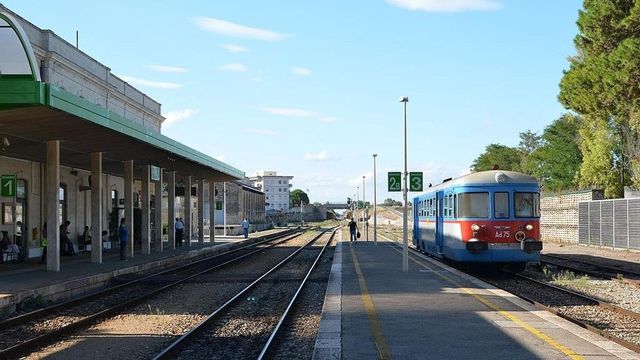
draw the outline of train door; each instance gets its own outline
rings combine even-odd
[[[444,232],[443,207],[443,192],[439,190],[436,194],[436,223],[435,240],[438,253],[443,254]]]
[[[413,221],[413,242],[412,240],[413,245],[419,248],[421,247],[420,244],[421,240],[420,235],[420,226],[419,217],[421,213],[422,208],[420,207],[421,201],[419,201],[419,198],[413,198],[413,205],[412,209],[413,217],[412,215]]]

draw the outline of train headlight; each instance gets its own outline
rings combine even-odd
[[[471,227],[472,230],[476,232],[480,230],[480,226],[476,224],[472,224]]]
[[[533,230],[533,225],[530,224],[526,224],[525,227],[526,230],[529,231]]]

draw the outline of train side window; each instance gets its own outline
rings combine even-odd
[[[453,194],[449,194],[449,217],[453,217]]]
[[[453,217],[456,218],[458,217],[458,212],[457,214],[458,209],[457,202],[457,194],[454,194],[454,205],[453,210],[454,208],[454,213]]]
[[[489,192],[479,192],[477,193],[462,193],[458,195],[459,203],[459,213],[460,217],[465,218],[489,218]]]
[[[447,213],[448,203],[448,196],[445,195],[443,198],[443,217],[448,217],[448,211]]]
[[[509,192],[495,192],[494,195],[494,218],[499,219],[510,218],[509,205]]]

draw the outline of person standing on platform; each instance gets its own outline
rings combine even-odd
[[[246,218],[242,221],[242,225],[244,237],[246,239],[248,238],[249,228],[250,225],[247,219]]]
[[[181,247],[182,245],[184,234],[184,223],[183,223],[181,218],[176,218],[175,229],[175,236],[176,246]]]
[[[352,218],[349,223],[350,239],[351,242],[353,242],[357,241],[357,236],[359,232],[359,230],[356,221]]]
[[[40,263],[40,264],[44,264],[46,262],[47,252],[48,243],[47,236],[47,224],[46,221],[43,225],[42,229],[41,240],[40,245],[42,249],[42,257]]]
[[[126,223],[126,219],[122,218],[120,222],[120,225],[118,230],[118,234],[120,245],[120,260],[126,260],[126,249],[128,241],[129,236],[128,229]]]

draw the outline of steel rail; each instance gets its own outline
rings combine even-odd
[[[597,334],[633,351],[640,353],[640,345],[624,340],[601,329],[599,329],[582,321],[560,312],[559,310],[536,301],[523,295],[514,293],[506,289],[492,281],[481,277],[476,274],[472,274],[466,273],[512,294],[530,303],[539,309],[547,311],[588,330]],[[539,280],[529,278],[520,274],[509,274],[519,276],[523,278],[572,295],[583,299],[583,300],[591,302],[596,306],[636,319],[640,320],[640,314],[590,297],[576,293],[570,290],[558,287],[553,285],[537,281]],[[442,261],[442,259],[427,255],[412,247],[410,247],[413,256],[425,256],[450,266],[452,265]],[[393,239],[389,239],[396,243]]]
[[[640,273],[632,271],[611,267],[604,265],[577,259],[573,259],[553,254],[541,254],[541,261],[570,270],[602,278],[619,279],[619,275],[623,276],[622,280],[636,286],[640,286]],[[591,269],[586,269],[579,266],[573,265],[571,263],[584,265],[593,268]]]
[[[4,349],[0,349],[0,359],[14,358],[54,339],[58,338],[75,330],[89,325],[97,320],[101,319],[117,312],[123,309],[137,304],[150,297],[167,290],[188,280],[207,273],[240,260],[298,236],[302,233],[298,233],[288,237],[292,234],[288,234],[277,242],[272,244],[265,248],[260,248],[208,268],[148,292],[140,296],[126,301],[98,312],[94,314],[59,328]],[[267,241],[274,241],[272,239]]]
[[[490,280],[474,274],[468,274],[510,293],[530,303],[536,307],[554,314],[579,326],[591,331],[633,351],[640,353],[640,345],[629,342],[609,333],[604,330],[597,328],[571,316],[562,313],[557,309],[551,306],[539,302],[524,295],[515,293]],[[640,314],[619,307],[566,289],[542,282],[538,280],[529,278],[520,274],[509,273],[510,275],[533,282],[538,284],[570,295],[592,303],[592,306],[596,306],[636,319],[640,319]]]
[[[215,320],[229,307],[233,304],[241,297],[250,290],[254,288],[258,284],[265,278],[283,265],[288,262],[309,245],[313,243],[328,231],[330,229],[326,229],[308,242],[300,247],[284,259],[270,269],[268,270],[250,284],[240,291],[199,323],[173,342],[161,352],[153,358],[155,360],[168,359],[185,347],[188,341],[192,340],[196,335],[205,330],[206,327]]]
[[[271,334],[258,357],[258,360],[264,359],[267,354],[272,350],[271,346],[275,343],[275,339],[282,326],[286,320],[290,313],[290,311],[293,307],[299,295],[306,284],[308,279],[316,267],[325,250],[332,241],[338,229],[334,229],[328,241],[322,248],[320,252],[313,263],[293,296],[284,312]]]
[[[86,302],[116,291],[159,276],[164,275],[183,270],[192,266],[206,262],[260,245],[271,241],[281,239],[296,232],[295,228],[293,231],[288,231],[276,234],[273,237],[266,235],[263,240],[221,253],[191,262],[187,264],[153,273],[146,276],[113,286],[79,297],[39,309],[0,321],[0,331],[17,324],[23,324],[28,321],[51,315],[51,313],[63,308],[66,308],[72,305],[81,304]]]

